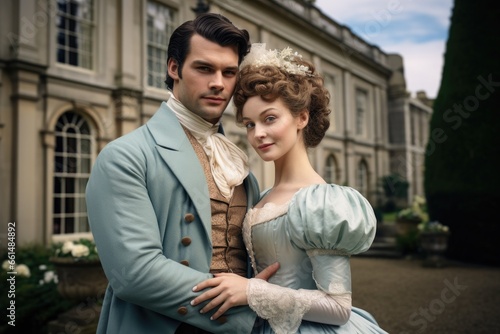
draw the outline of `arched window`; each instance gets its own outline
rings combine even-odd
[[[336,160],[333,154],[330,154],[327,158],[326,160],[324,176],[326,182],[329,183],[336,183],[337,181],[337,170],[338,172],[337,164]]]
[[[361,160],[359,164],[358,163],[357,176],[357,190],[366,197],[368,194],[368,186],[369,182],[368,177],[368,168],[367,164],[365,160]]]
[[[85,198],[85,188],[90,175],[93,153],[93,141],[92,130],[89,124],[81,115],[74,112],[65,112],[58,120],[55,129],[54,169],[53,182],[53,234],[63,234],[85,232],[90,232],[87,216]]]

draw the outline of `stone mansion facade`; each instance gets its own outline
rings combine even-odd
[[[415,195],[423,195],[423,161],[432,104],[422,91],[414,98],[406,89],[402,56],[387,53],[357,36],[347,27],[327,16],[314,6],[314,0],[212,0],[208,1],[178,0],[3,0],[0,16],[0,164],[0,246],[6,245],[8,222],[16,222],[16,237],[19,244],[30,242],[47,244],[54,240],[78,237],[89,233],[84,192],[95,158],[107,143],[146,123],[169,94],[164,85],[168,39],[172,31],[182,22],[195,17],[195,9],[222,13],[236,25],[249,31],[252,42],[265,42],[269,48],[290,47],[312,61],[323,75],[332,97],[332,125],[321,145],[309,152],[313,165],[326,181],[356,188],[377,207],[384,200],[379,190],[379,179],[394,172],[409,181],[408,201]],[[246,143],[245,130],[235,125],[233,111],[229,107],[222,119],[226,135],[246,151],[250,158],[251,168],[263,190],[273,184],[273,166],[261,160]]]

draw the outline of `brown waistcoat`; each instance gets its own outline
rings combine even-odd
[[[210,267],[210,273],[231,272],[243,276],[247,275],[247,253],[243,242],[242,233],[242,224],[247,208],[247,196],[243,184],[235,187],[232,198],[228,200],[222,195],[216,184],[212,175],[208,158],[201,145],[188,130],[184,129],[199,159],[204,171],[208,186],[211,205],[212,220],[212,245],[213,249],[212,260]]]

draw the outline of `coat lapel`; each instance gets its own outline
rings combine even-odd
[[[203,225],[208,236],[211,240],[211,213],[210,202],[207,183],[204,173],[195,152],[179,122],[168,106],[164,101],[159,109],[147,123],[149,129],[157,144],[157,150],[162,158],[175,175],[186,191],[191,198],[198,213],[201,218]]]

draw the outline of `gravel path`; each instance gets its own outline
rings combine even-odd
[[[469,333],[474,334],[486,333],[491,334],[500,333],[500,268],[450,262],[443,268],[423,268],[421,260],[352,257],[351,267],[352,275],[353,305],[369,311],[377,320],[382,328],[392,334],[428,333],[445,334]]]

